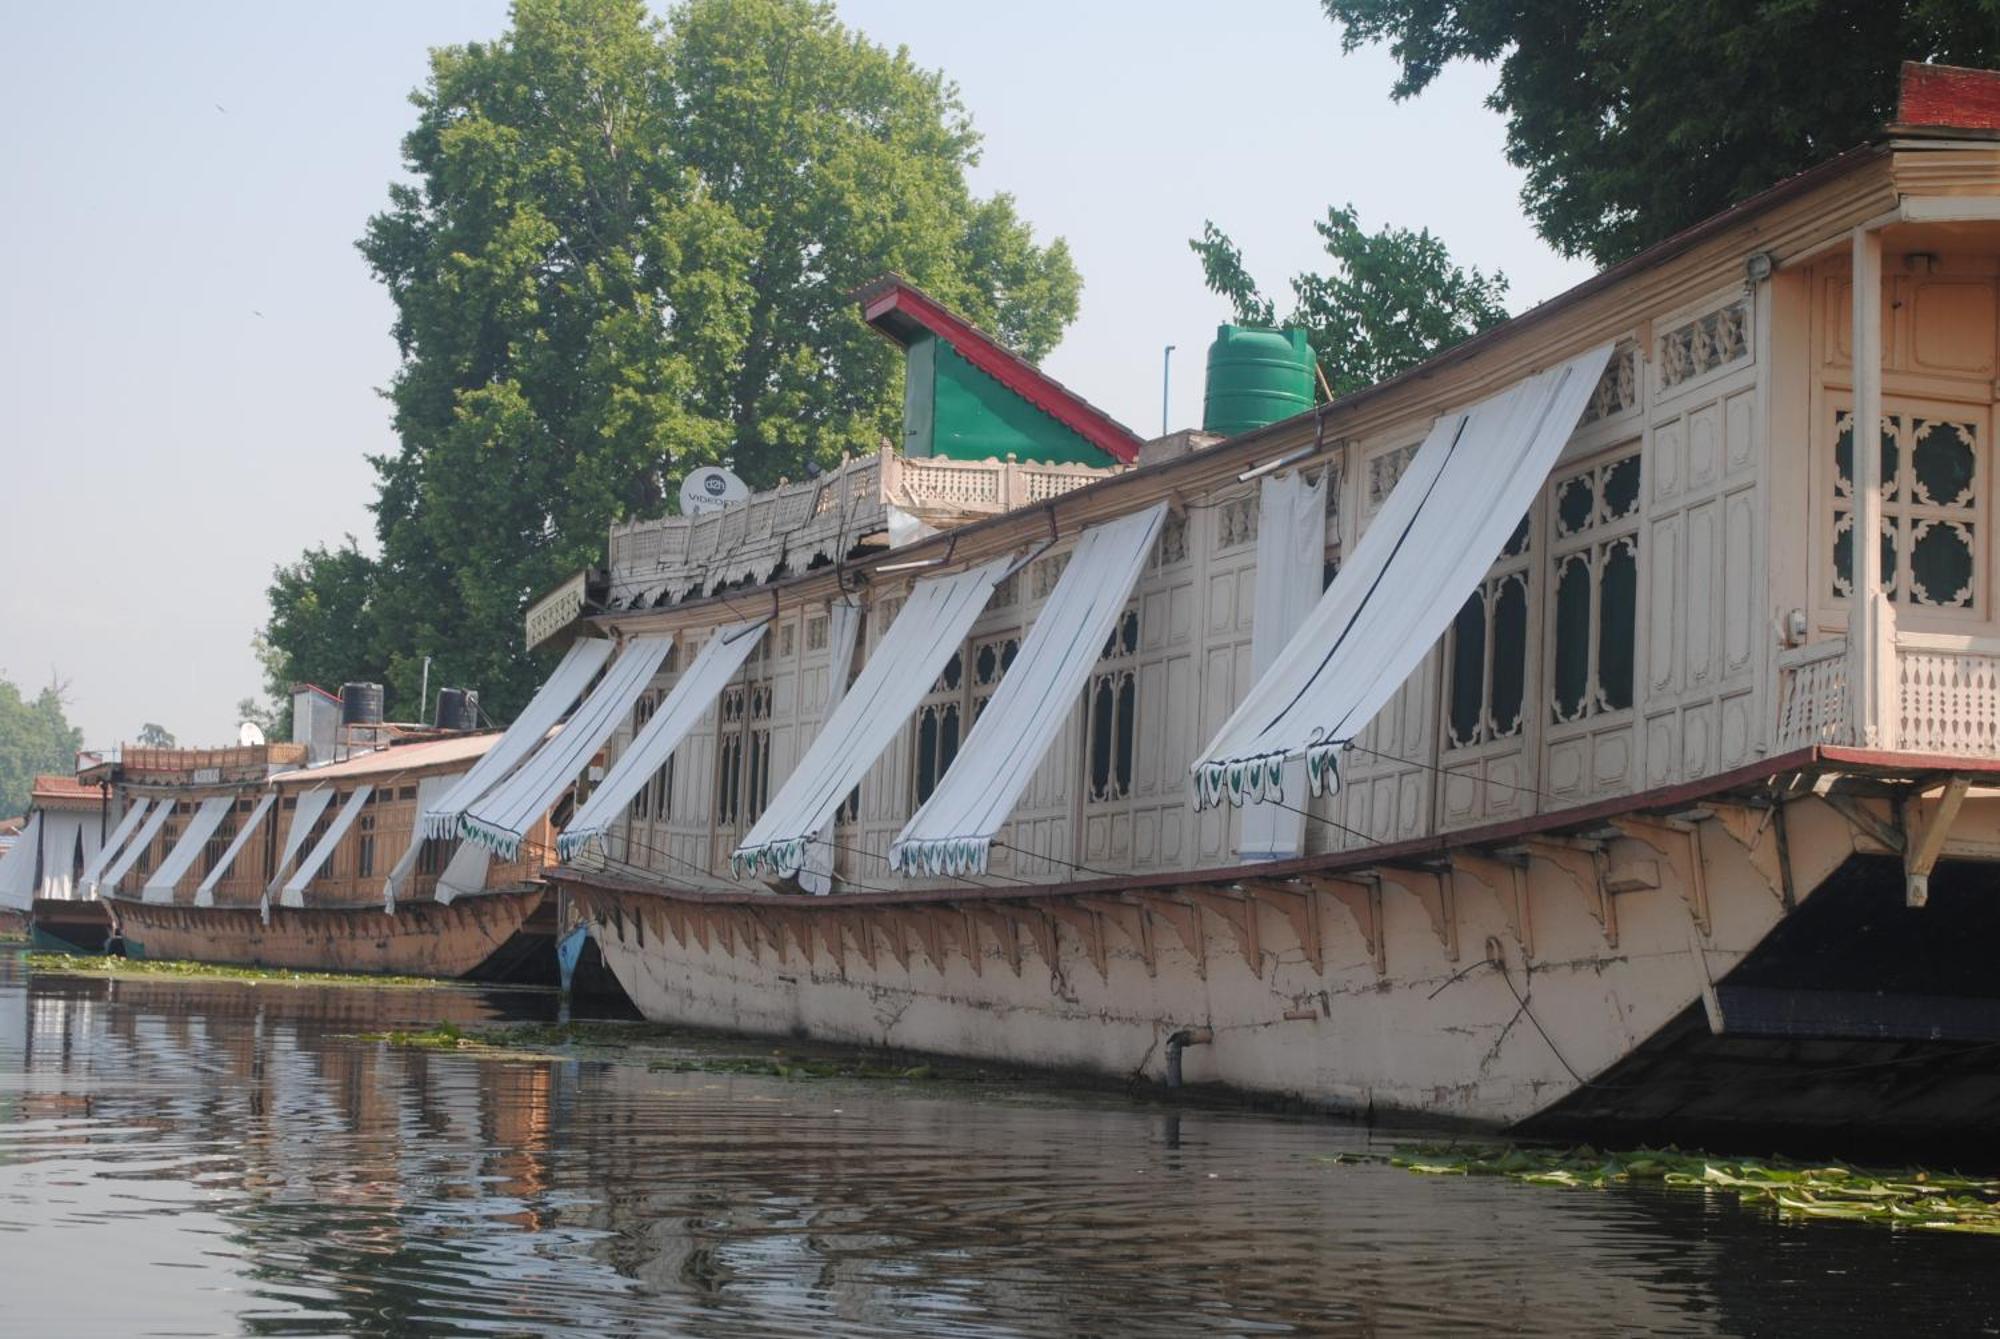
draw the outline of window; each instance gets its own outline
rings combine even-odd
[[[368,878],[374,874],[376,840],[375,835],[376,818],[372,802],[359,816],[357,824],[358,837],[356,847],[355,877]]]
[[[1020,648],[1019,636],[1009,636],[975,644],[972,650],[971,721],[976,722],[995,692],[1006,672],[1017,658]]]
[[[455,838],[425,839],[419,851],[416,868],[418,875],[434,876],[440,873],[456,852],[459,840]]]
[[[204,845],[201,866],[201,876],[203,880],[217,868],[234,837],[237,830],[237,824],[233,816],[225,816]],[[241,812],[240,804],[231,812]]]
[[[1977,538],[1982,526],[1979,423],[1904,411],[1884,414],[1880,427],[1881,525],[1879,547],[1882,584],[1890,599],[1922,607],[1972,610],[1979,602]],[[1853,413],[1841,408],[1834,416],[1835,495],[1833,505],[1831,595],[1848,598],[1853,592]]]
[[[1098,668],[1092,675],[1086,698],[1086,799],[1097,802],[1122,799],[1129,795],[1133,776],[1136,723],[1136,673],[1133,663],[1139,644],[1139,615],[1135,608],[1124,611],[1105,644]]]
[[[634,744],[654,713],[656,702],[653,696],[649,693],[642,694],[633,707],[632,740]],[[631,819],[641,821],[648,820],[653,812],[653,786],[649,784],[641,787],[630,802],[629,812]]]
[[[1551,558],[1553,629],[1552,718],[1558,725],[1632,707],[1634,693],[1637,580],[1637,526],[1641,503],[1641,461],[1636,452],[1569,475],[1556,483],[1553,496]]]
[[[918,709],[913,773],[915,781],[915,803],[920,806],[928,799],[957,754],[964,717],[965,658],[962,652],[954,652]]]
[[[1460,749],[1521,734],[1526,677],[1529,583],[1531,575],[1531,517],[1524,516],[1489,572],[1455,617],[1449,637],[1447,663],[1450,680],[1446,725],[1447,747]]]
[[[718,752],[717,822],[721,827],[753,824],[769,801],[772,685],[768,680],[732,685],[720,694]]]

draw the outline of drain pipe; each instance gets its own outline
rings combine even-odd
[[[1182,1052],[1189,1045],[1208,1044],[1213,1042],[1213,1030],[1207,1027],[1179,1029],[1168,1037],[1166,1043],[1166,1086],[1170,1089],[1182,1088]]]

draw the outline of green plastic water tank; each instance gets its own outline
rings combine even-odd
[[[1313,404],[1313,357],[1304,329],[1281,330],[1223,324],[1208,350],[1203,431],[1230,437],[1310,409]]]

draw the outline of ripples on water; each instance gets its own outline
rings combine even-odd
[[[1322,1122],[1211,1112],[1172,1113],[1095,1096],[1014,1095],[982,1087],[773,1080],[571,1062],[492,1062],[361,1042],[350,1034],[389,1027],[546,1016],[549,997],[460,990],[390,991],[29,977],[13,955],[0,957],[0,1333],[21,1334],[383,1333],[784,1335],[1429,1334],[1992,1334],[1998,1250],[1988,1242],[1839,1225],[1783,1226],[1727,1203],[1653,1191],[1563,1192],[1499,1181],[1420,1178],[1387,1166],[1329,1166],[1326,1155],[1371,1147],[1364,1131]]]

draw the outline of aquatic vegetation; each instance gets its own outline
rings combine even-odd
[[[780,1052],[767,1057],[685,1057],[651,1062],[648,1067],[652,1072],[737,1074],[792,1079],[856,1079],[917,1081],[940,1077],[934,1067],[924,1064],[909,1066],[871,1064],[860,1058],[847,1059],[792,1057]]]
[[[31,951],[24,960],[33,972],[99,977],[236,981],[251,984],[317,985],[447,988],[451,983],[428,978],[311,971],[167,960],[133,959],[106,955],[92,956]]]
[[[1743,1206],[1770,1211],[1781,1219],[1867,1222],[1894,1228],[2000,1235],[2000,1179],[1978,1178],[1915,1169],[1871,1170],[1838,1163],[1803,1163],[1780,1159],[1730,1159],[1666,1148],[1604,1153],[1586,1146],[1565,1150],[1494,1146],[1431,1146],[1400,1149],[1385,1161],[1416,1174],[1448,1176],[1500,1176],[1535,1185],[1597,1189],[1620,1185],[1656,1185],[1672,1190],[1733,1196]],[[1358,1161],[1353,1155],[1336,1155],[1331,1161]]]

